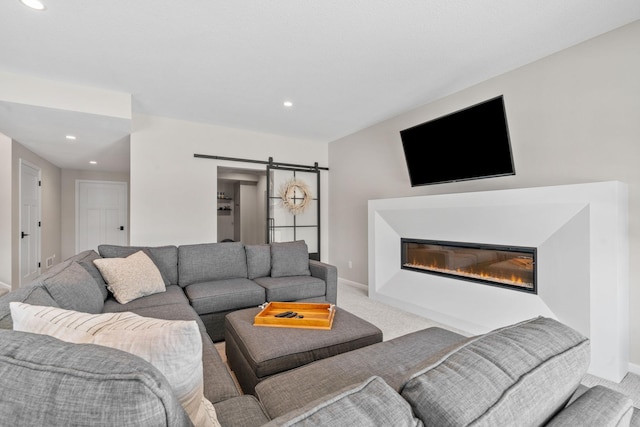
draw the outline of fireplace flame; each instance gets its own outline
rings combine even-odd
[[[533,288],[533,284],[514,274],[506,275],[497,274],[480,270],[476,272],[472,271],[466,271],[460,268],[453,270],[438,266],[436,262],[426,265],[416,262],[415,259],[410,262],[405,264],[405,266],[412,268],[466,277],[470,278],[481,279],[487,281],[491,281],[499,283],[529,288]]]
[[[413,253],[409,261],[403,265],[410,268],[457,276],[464,278],[479,279],[483,281],[492,282],[531,289],[534,286],[528,278],[532,277],[531,273],[533,269],[533,258],[526,256],[515,256],[509,259],[485,263],[478,263],[456,268],[449,268],[444,265],[452,261],[439,255],[437,250],[425,256],[425,252],[409,251]],[[513,272],[506,272],[501,270],[515,270],[522,274],[517,274]],[[429,262],[425,262],[425,258],[430,258]]]

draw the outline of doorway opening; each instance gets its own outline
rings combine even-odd
[[[266,244],[266,224],[264,220],[266,216],[266,192],[267,186],[266,169],[249,169],[225,167],[219,166],[217,170],[217,242],[240,241],[246,244]]]

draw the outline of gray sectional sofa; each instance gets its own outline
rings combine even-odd
[[[95,313],[132,312],[149,318],[196,321],[201,335],[205,397],[214,405],[221,426],[300,426],[325,425],[374,426],[537,426],[610,426],[640,425],[640,418],[629,397],[603,387],[587,389],[579,384],[589,365],[589,340],[558,321],[540,317],[472,338],[468,338],[440,328],[431,328],[334,356],[268,378],[256,385],[255,395],[242,395],[212,342],[222,335],[225,314],[270,300],[325,301],[336,303],[337,273],[333,266],[301,258],[301,248],[295,244],[245,246],[239,243],[225,243],[147,248],[101,246],[98,253],[89,250],[60,263],[30,285],[0,297],[0,425],[58,425],[187,426],[192,424],[163,375],[151,364],[127,352],[91,344],[71,344],[52,337],[12,330],[11,301]],[[92,260],[104,257],[124,258],[142,249],[149,251],[165,282],[167,290],[120,305],[108,291]]]
[[[224,319],[227,313],[239,309],[258,306],[267,301],[303,301],[307,302],[326,301],[335,304],[337,297],[337,271],[335,267],[308,258],[305,242],[289,242],[266,245],[244,245],[238,242],[144,248],[102,245],[98,248],[100,256],[110,258],[128,256],[142,249],[148,249],[168,282],[167,291],[170,296],[157,298],[189,303],[199,316],[212,340],[216,342],[224,339]],[[105,311],[124,311],[140,305],[148,305],[150,296],[124,305],[110,297],[105,303]],[[162,305],[162,301],[154,301],[152,305]]]

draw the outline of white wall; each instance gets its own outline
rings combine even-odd
[[[356,282],[367,283],[367,200],[373,199],[590,182],[616,180],[627,183],[629,190],[629,236],[631,261],[640,257],[640,127],[640,42],[640,21],[619,29],[373,126],[329,144],[330,186],[330,233],[331,249],[329,261],[338,267],[339,276]],[[399,135],[401,130],[493,97],[504,94],[516,171],[515,176],[411,188],[409,181]],[[631,262],[630,281],[630,300],[631,362],[640,364],[640,311],[633,308],[640,306],[640,264]],[[348,261],[353,261],[353,269],[348,268]]]
[[[267,161],[272,156],[274,161],[310,165],[317,161],[320,166],[328,166],[327,144],[318,143],[273,135],[171,119],[136,114],[133,118],[133,131],[131,142],[131,245],[187,244],[217,241],[216,219],[217,171],[218,166],[265,170],[265,165],[195,158],[193,154],[201,154]],[[328,253],[327,219],[328,215],[328,173],[323,170],[321,192],[323,233],[322,238],[323,256]]]
[[[12,215],[12,139],[0,133],[0,282],[10,286],[12,279],[12,236],[11,231]]]

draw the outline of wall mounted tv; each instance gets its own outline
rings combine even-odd
[[[401,138],[412,187],[433,184],[502,176],[515,174],[503,96],[499,96],[483,102],[401,131]]]

